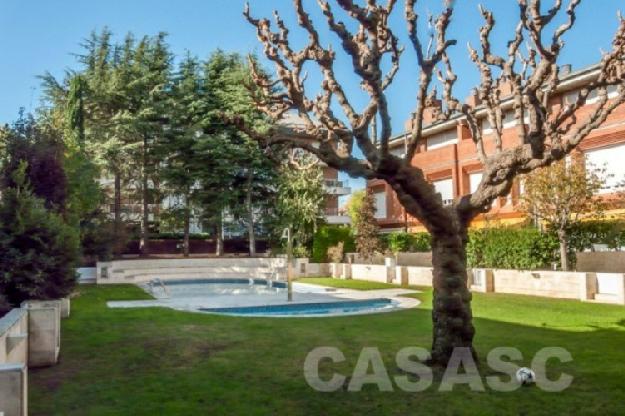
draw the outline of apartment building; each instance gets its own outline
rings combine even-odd
[[[434,121],[432,109],[427,109],[425,116],[424,140],[419,146],[411,162],[415,166],[419,167],[441,195],[444,203],[450,204],[460,196],[475,192],[482,178],[482,166],[478,159],[470,131],[462,116],[443,122]],[[576,150],[584,159],[588,166],[604,167],[611,176],[601,193],[610,194],[619,182],[625,180],[625,106],[620,106],[601,126],[586,137]],[[383,232],[406,230],[415,232],[424,230],[420,223],[405,212],[392,189],[382,180],[367,181],[367,188],[374,194],[377,210],[376,217]],[[487,214],[480,215],[473,222],[473,227],[484,227],[487,223],[512,224],[522,222],[525,218],[518,208],[519,196],[522,192],[522,184],[518,179],[509,196],[496,200]],[[569,103],[577,99],[579,91],[596,77],[598,71],[596,66],[573,72],[565,68],[568,73],[563,80],[560,94],[551,104],[557,106]],[[511,101],[506,108],[505,97],[512,92],[504,86],[502,90],[504,115],[503,147],[517,146],[520,140],[515,131],[516,122]],[[394,138],[390,144],[391,152],[398,156],[404,156],[408,135],[405,133]],[[595,91],[588,99],[577,115],[578,120],[584,120],[599,99]],[[492,145],[493,139],[489,134],[493,130],[485,119],[482,125],[486,146]],[[608,89],[609,99],[617,96],[616,86]],[[625,210],[616,210],[615,214],[624,214]],[[477,100],[475,96],[467,100]]]

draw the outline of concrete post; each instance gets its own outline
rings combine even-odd
[[[385,260],[386,271],[387,277],[387,283],[393,283],[396,279],[396,259],[393,257],[386,257]]]
[[[65,319],[70,317],[71,302],[69,297],[64,298],[60,299],[61,314],[61,318]]]
[[[494,280],[494,274],[492,269],[472,269],[469,271],[470,281],[470,290],[472,291],[484,293],[490,293],[495,291]]]
[[[351,264],[345,263],[343,263],[342,266],[342,273],[341,278],[347,280],[351,279],[352,277],[351,268]]]
[[[341,268],[341,263],[331,263],[331,277],[333,278],[340,279],[341,277],[341,272],[342,266]]]
[[[4,364],[0,366],[0,415],[7,416],[27,416],[28,412],[27,403],[27,369],[25,364]]]
[[[58,357],[60,350],[61,324],[60,325],[61,313],[61,308],[60,301],[24,301],[21,307],[28,310],[28,323],[29,333],[28,340],[29,344],[28,363],[29,367],[37,367],[55,365],[58,361]]]
[[[597,278],[596,273],[583,273],[580,278],[581,280],[579,285],[580,289],[580,300],[585,301],[594,300],[597,292]]]
[[[396,270],[395,275],[401,286],[408,286],[409,284],[408,271],[407,267],[403,266],[396,266]]]

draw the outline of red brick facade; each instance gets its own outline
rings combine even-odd
[[[459,119],[455,121],[431,124],[424,129],[425,140],[419,146],[412,160],[412,164],[422,169],[427,178],[432,181],[451,179],[454,199],[471,192],[470,175],[478,173],[482,170],[470,132],[463,120]],[[606,121],[603,125],[585,138],[576,151],[583,154],[597,149],[613,147],[615,152],[622,153],[622,159],[625,164],[625,105],[618,108]],[[378,220],[381,227],[387,231],[405,229],[418,232],[423,229],[417,220],[407,215],[391,189],[381,179],[367,182],[368,189],[377,194],[384,192],[385,208]],[[518,199],[521,186],[517,183],[507,198],[501,198],[494,203],[490,212],[477,218],[472,225],[480,227],[486,219],[506,223],[520,222],[524,218],[518,209]],[[520,140],[516,133],[514,120],[510,121],[503,135],[504,147],[516,146]],[[552,101],[552,106],[560,106],[570,93],[579,90],[580,85],[572,74],[570,82],[571,88]],[[583,121],[595,105],[590,99],[584,108],[579,110],[576,120]],[[392,140],[391,149],[399,155],[406,143],[401,136]],[[484,136],[487,155],[494,147],[493,134]],[[445,137],[453,138],[457,140],[451,140],[446,144]],[[428,142],[436,144],[429,147],[436,147],[428,149]]]

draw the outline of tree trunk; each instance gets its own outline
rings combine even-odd
[[[472,342],[475,330],[472,324],[471,299],[471,294],[467,287],[466,252],[467,230],[463,229],[458,232],[436,233],[432,235],[433,287],[434,291],[432,316],[433,324],[432,365],[446,365],[455,347],[467,347],[473,349]]]
[[[568,242],[566,232],[565,230],[558,230],[558,236],[560,248],[560,253],[561,267],[562,271],[569,271],[568,250]]]
[[[250,257],[254,257],[256,254],[254,225],[254,215],[252,203],[252,193],[253,171],[254,170],[250,169],[248,175],[247,185],[246,206],[248,217],[248,231],[249,249],[249,253]]]
[[[115,256],[121,255],[123,249],[119,243],[123,240],[122,235],[121,204],[121,175],[117,170],[114,175],[114,231],[116,244],[115,245]]]
[[[142,186],[142,215],[141,228],[140,251],[141,258],[149,256],[149,207],[148,200],[149,196],[147,168],[147,137],[144,136],[143,153]]]
[[[216,226],[216,255],[219,256],[223,256],[224,254],[223,228],[223,212],[220,214],[218,222]]]
[[[189,204],[189,198],[187,195],[185,203],[186,202],[184,218],[183,243],[183,257],[189,257],[190,251],[190,222],[191,210]]]

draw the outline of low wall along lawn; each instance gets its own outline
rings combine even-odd
[[[530,271],[499,269],[470,269],[468,286],[474,291],[516,294],[587,301],[625,305],[625,273],[566,272],[550,271]],[[326,269],[330,272],[325,275],[336,278],[361,280],[419,286],[432,286],[433,269],[429,267],[417,267],[396,265],[395,258],[386,258],[386,264],[351,264],[347,263],[323,264],[307,263],[298,276],[317,277]]]

